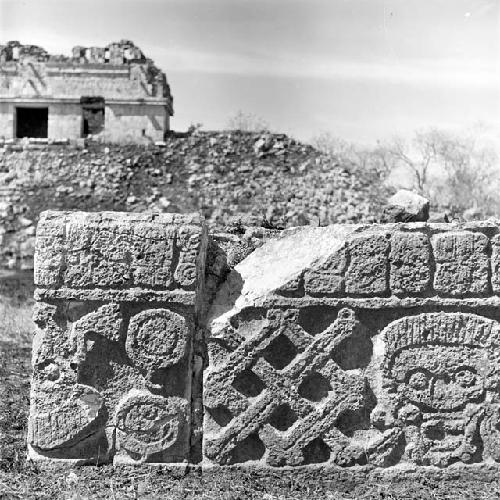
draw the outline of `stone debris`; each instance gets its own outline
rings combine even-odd
[[[36,299],[31,406],[28,439],[30,457],[37,460],[128,463],[199,463],[207,467],[235,465],[278,467],[317,466],[340,468],[366,466],[403,470],[423,466],[439,467],[493,464],[500,461],[500,324],[495,310],[500,306],[499,224],[495,221],[457,224],[351,224],[271,230],[257,226],[242,233],[236,220],[236,232],[208,236],[202,219],[193,215],[45,212],[38,225],[35,262]],[[253,251],[229,265],[229,250],[255,238]]]
[[[8,206],[9,214],[3,215],[4,210],[0,210],[0,225],[4,234],[0,255],[0,267],[29,267],[32,263],[32,254],[20,252],[19,246],[29,241],[27,251],[34,246],[33,235],[27,234],[18,217],[24,217],[36,224],[41,210],[110,210],[134,212],[149,211],[190,213],[201,212],[210,228],[217,232],[232,231],[239,224],[242,235],[246,227],[263,227],[271,230],[302,225],[325,225],[336,223],[377,222],[387,193],[383,187],[378,188],[366,174],[358,175],[309,146],[282,135],[235,132],[199,132],[187,137],[168,137],[165,147],[124,145],[101,145],[90,142],[85,148],[69,146],[26,146],[18,151],[9,146],[0,149],[0,203]],[[264,136],[269,146],[265,153],[255,153],[254,148]]]
[[[35,62],[46,62],[51,58],[50,54],[43,48],[35,45],[26,45],[22,44],[18,41],[9,41],[4,45],[0,45],[0,63],[3,63],[14,60],[27,60]],[[56,55],[52,57],[56,60],[62,60],[63,56]]]
[[[397,193],[390,197],[384,211],[384,219],[388,222],[424,222],[428,220],[429,216],[429,209],[430,203],[428,199],[411,191],[404,189],[400,189]]]

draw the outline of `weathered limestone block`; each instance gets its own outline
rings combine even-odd
[[[37,326],[33,349],[33,373],[28,438],[30,458],[88,462],[155,462],[170,463],[199,460],[193,449],[192,435],[198,424],[192,416],[191,399],[194,385],[201,383],[193,377],[193,342],[195,337],[199,296],[203,287],[207,235],[202,223],[196,216],[153,214],[44,212],[38,228],[35,262],[36,297],[35,322]]]
[[[429,200],[414,192],[405,189],[401,189],[388,199],[386,208],[384,208],[383,215],[385,222],[424,222],[428,220],[429,216],[429,210],[430,204]]]
[[[329,257],[324,263],[306,271],[304,277],[305,292],[312,296],[317,295],[340,295],[344,290],[345,282],[344,277],[347,265],[347,249],[343,248],[338,252]]]
[[[500,462],[500,298],[492,295],[489,279],[489,239],[500,231],[494,222],[462,225],[417,223],[293,229],[264,244],[236,266],[217,293],[209,314],[207,341],[209,363],[204,374],[204,461],[213,465],[258,464],[274,467],[319,464],[329,467],[368,465],[379,467],[458,466]],[[494,236],[492,260],[498,255]],[[498,263],[492,262],[493,284]]]
[[[385,294],[388,290],[388,262],[389,242],[387,236],[382,232],[378,232],[380,233],[355,236],[348,242],[349,250],[350,263],[345,276],[346,284],[346,293],[354,295],[380,295]]]
[[[400,232],[393,234],[391,240],[390,263],[390,287],[393,293],[402,294],[421,293],[427,291],[430,285],[431,277],[430,263],[431,253],[430,245],[427,235],[420,233]]]
[[[495,235],[491,240],[491,246],[492,250],[491,255],[491,283],[493,291],[498,294],[500,291],[500,235]]]
[[[434,288],[439,292],[455,296],[460,296],[466,294],[485,294],[489,286],[489,263],[487,251],[489,244],[487,236],[481,233],[464,231],[434,235],[433,240],[434,257],[436,264],[436,273],[434,279]]]
[[[39,286],[82,288],[101,287],[118,288],[122,286],[173,289],[177,288],[192,289],[195,281],[194,262],[199,244],[199,235],[186,232],[181,228],[177,234],[176,224],[182,224],[182,220],[177,216],[173,217],[170,224],[162,224],[150,217],[130,216],[131,225],[122,225],[120,219],[110,215],[104,220],[94,214],[83,214],[68,220],[67,224],[54,224],[54,218],[60,217],[55,213],[49,212],[40,220],[37,230],[35,271],[35,279]],[[174,264],[174,251],[180,254]]]
[[[500,459],[498,446],[500,414],[500,352],[498,348],[500,337],[500,322],[473,314],[440,312],[436,313],[425,313],[400,319],[389,324],[380,335],[385,347],[382,366],[383,374],[382,387],[386,388],[387,393],[380,396],[378,404],[382,412],[391,413],[391,420],[401,422],[406,444],[402,459],[421,465],[447,466],[455,462],[469,463],[481,461],[494,461]]]
[[[28,433],[29,451],[32,458],[88,462],[171,463],[188,462],[211,466],[245,464],[277,467],[319,464],[330,468],[362,466],[405,468],[489,465],[500,462],[500,369],[499,226],[495,223],[353,225],[295,228],[267,240],[229,271],[223,264],[224,253],[212,239],[210,252],[203,224],[195,217],[171,215],[47,213],[42,218],[37,242],[36,297],[31,409]],[[211,252],[205,272],[205,255]]]

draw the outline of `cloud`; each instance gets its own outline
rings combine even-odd
[[[472,10],[471,15],[478,16],[483,16],[488,14],[498,9],[498,0],[480,0],[477,1],[473,11]]]
[[[469,60],[447,58],[437,59],[416,59],[403,61],[391,60],[376,60],[372,61],[350,60],[339,58],[316,57],[307,55],[249,54],[205,52],[179,47],[171,47],[167,50],[161,47],[150,48],[156,55],[157,60],[167,71],[172,70],[188,72],[230,74],[256,76],[267,76],[289,78],[308,78],[332,80],[344,80],[386,82],[390,84],[404,84],[469,88],[500,88],[500,73],[499,68]]]

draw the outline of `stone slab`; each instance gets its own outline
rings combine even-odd
[[[40,268],[35,315],[37,327],[33,350],[34,369],[28,439],[32,458],[51,460],[127,463],[201,464],[204,469],[230,466],[292,468],[406,471],[448,469],[472,471],[500,463],[500,299],[497,272],[500,228],[496,221],[464,224],[389,224],[293,228],[269,239],[231,269],[223,261],[225,253],[206,233],[200,220],[190,216],[49,213],[43,218],[36,259]],[[68,273],[69,263],[76,254],[75,272]],[[144,275],[136,271],[140,266],[149,269]]]
[[[198,298],[203,287],[207,234],[202,222],[197,216],[114,213],[44,212],[38,226],[35,261],[36,299],[34,318],[37,327],[33,345],[33,371],[28,435],[29,455],[32,459],[82,463],[182,463],[198,461],[192,436],[196,418],[192,418],[193,369],[194,361],[193,343],[196,333]]]
[[[233,269],[216,296],[210,314],[207,340],[209,364],[204,373],[204,463],[211,466],[244,465],[276,468],[321,466],[332,469],[370,467],[404,471],[424,468],[467,468],[499,462],[500,369],[500,298],[489,270],[497,250],[490,256],[491,245],[496,243],[499,229],[495,222],[468,224],[389,224],[377,226],[345,226],[285,231],[278,240],[266,243]]]

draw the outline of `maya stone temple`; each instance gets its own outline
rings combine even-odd
[[[18,42],[10,42],[0,47],[0,137],[5,140],[27,138],[54,140],[71,140],[88,137],[100,137],[109,142],[162,141],[169,128],[169,120],[173,113],[173,100],[165,74],[130,41],[125,40],[103,47],[74,47],[71,57],[51,55],[38,46],[23,46]]]

